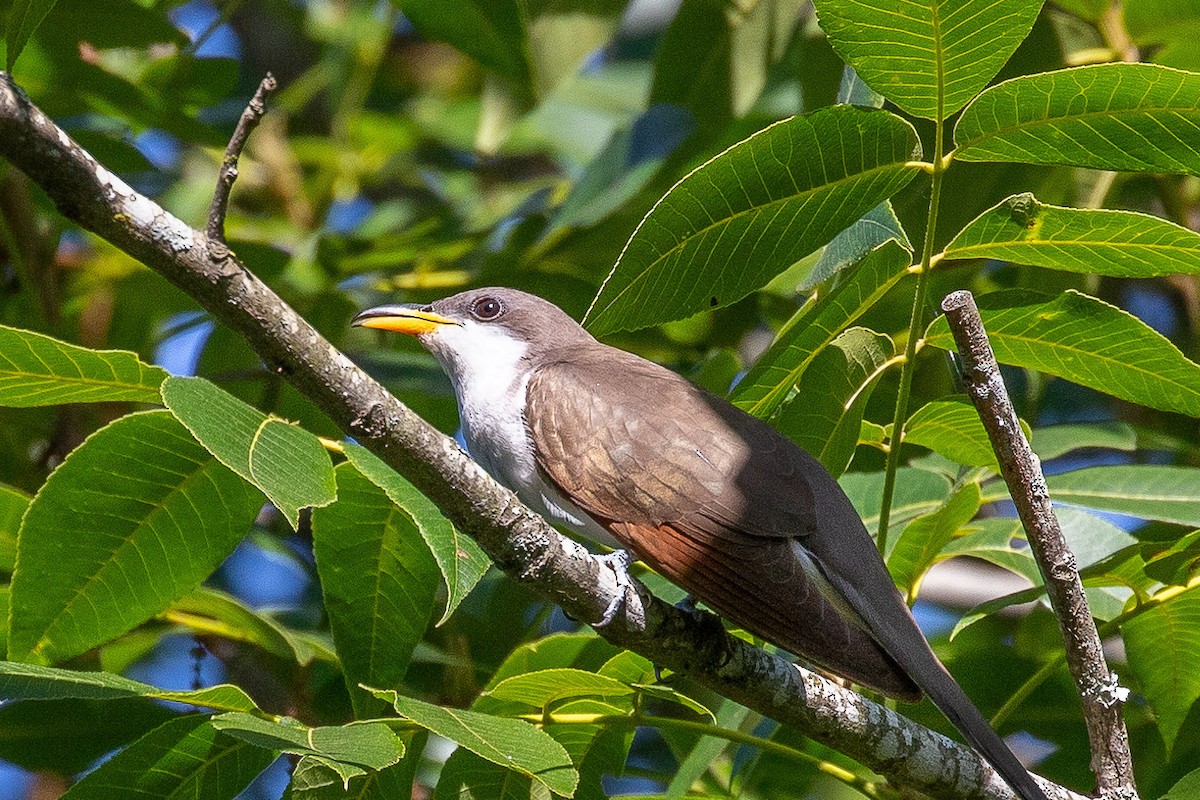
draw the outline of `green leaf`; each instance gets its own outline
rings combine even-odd
[[[114,797],[163,799],[204,798],[208,800],[232,800],[263,770],[274,760],[274,754],[220,733],[210,725],[207,715],[187,715],[168,721],[117,753],[70,788],[64,796],[64,800],[100,800]]]
[[[262,612],[250,608],[231,595],[212,588],[202,586],[172,604],[160,617],[168,621],[188,625],[194,620],[201,624],[200,629],[232,640],[250,643],[282,659],[293,661],[302,666],[311,662],[314,656],[313,649],[302,639]]]
[[[1162,800],[1197,800],[1200,796],[1200,768],[1187,774],[1177,782],[1163,795]]]
[[[889,337],[864,328],[848,328],[815,357],[801,379],[795,396],[780,409],[775,425],[782,432],[818,459],[834,477],[844,472],[854,454],[865,408],[878,379],[884,373],[880,368],[895,354],[895,346]]]
[[[25,514],[13,582],[9,658],[49,663],[74,656],[134,628],[198,586],[233,550],[249,528],[263,503],[260,495],[198,445],[184,427],[164,410],[124,416],[89,437],[47,479]]]
[[[1137,433],[1128,423],[1112,422],[1065,424],[1038,428],[1033,431],[1032,444],[1034,450],[1043,461],[1051,460],[1078,449],[1091,448],[1101,448],[1129,452],[1133,452],[1137,447]]]
[[[611,677],[578,669],[564,668],[555,668],[511,676],[484,692],[497,700],[517,702],[543,709],[568,698],[587,697],[615,697],[632,696],[635,692],[630,686]]]
[[[927,403],[911,415],[904,425],[904,442],[927,448],[963,465],[997,468],[997,461],[985,429],[976,410],[966,397],[957,396]]]
[[[1047,482],[1052,498],[1058,502],[1069,503],[1099,510],[1115,512],[1146,519],[1200,527],[1200,470],[1187,467],[1148,465],[1114,465],[1093,467],[1049,476]]]
[[[7,55],[6,60],[6,70],[11,72],[18,57],[35,30],[54,6],[57,0],[13,0],[7,18],[5,35]],[[4,350],[0,345],[0,353]]]
[[[950,496],[950,483],[944,476],[928,471],[908,467],[897,470],[891,514],[891,520],[898,525],[921,515],[935,511]],[[845,473],[837,480],[852,502],[869,531],[873,532],[877,529],[879,518],[879,500],[884,480],[884,472],[866,473]]]
[[[1200,589],[1191,589],[1130,619],[1123,625],[1122,630],[1130,666],[1139,679],[1146,698],[1158,719],[1158,726],[1169,754],[1175,745],[1177,735],[1194,703],[1200,698]]]
[[[159,404],[159,386],[168,375],[163,369],[142,363],[135,353],[115,350],[98,351],[66,343],[38,333],[0,325],[0,406],[27,407],[70,403],[127,401]]]
[[[8,700],[49,700],[70,698],[93,700],[113,700],[136,697],[173,701],[199,707],[231,711],[258,712],[257,706],[238,686],[220,685],[193,691],[174,691],[161,689],[111,673],[74,671],[29,664],[0,661],[0,696]]]
[[[959,110],[989,83],[1029,33],[1042,6],[1042,0],[916,0],[902,4],[872,2],[868,0],[816,0],[815,5],[821,26],[836,51],[867,84],[910,114],[932,120],[943,120]]]
[[[171,411],[205,447],[227,467],[262,490],[296,530],[300,508],[326,506],[336,498],[336,483],[329,455],[316,437],[283,419],[266,415],[202,378],[170,377],[162,385],[162,399]]]
[[[897,586],[907,595],[911,595],[929,567],[933,565],[947,544],[951,542],[957,532],[973,518],[980,508],[981,495],[978,483],[970,482],[958,488],[937,511],[914,519],[906,525],[891,548],[887,561],[888,568]]]
[[[980,313],[998,362],[1042,371],[1137,404],[1196,417],[1200,416],[1200,366],[1186,358],[1170,341],[1127,312],[1071,289],[1055,297],[1016,289],[988,294],[977,299]],[[926,343],[949,351],[956,348],[944,316],[931,323],[925,337]]]
[[[0,572],[11,572],[15,564],[17,549],[18,533],[22,518],[31,500],[29,496],[16,488],[0,484]]]
[[[558,794],[571,798],[578,783],[578,775],[567,752],[550,736],[527,722],[470,711],[440,707],[402,696],[393,691],[375,691],[376,696],[393,704],[397,712],[430,731],[454,742],[488,761],[532,778]]]
[[[984,92],[962,114],[955,128],[956,158],[966,161],[1005,161],[1042,164],[1059,164],[1114,170],[1200,174],[1200,143],[1194,134],[1200,122],[1200,108],[1193,99],[1200,95],[1200,75],[1148,64],[1116,63],[1072,68],[1011,79]]]
[[[465,53],[487,67],[515,83],[524,84],[529,81],[529,67],[523,41],[525,34],[520,6],[515,0],[393,0],[416,29],[426,38],[445,42]]]
[[[732,391],[731,400],[738,407],[760,418],[768,419],[789,395],[814,358],[848,326],[879,300],[904,276],[912,255],[895,241],[889,241],[872,251],[847,272],[847,277],[814,302],[810,302],[793,317],[766,351]]]
[[[988,258],[1072,272],[1132,278],[1151,277],[1173,274],[1200,274],[1200,234],[1153,216],[1125,211],[1065,208],[1042,204],[1028,192],[1009,197],[976,218],[946,246],[945,257],[951,259]]]
[[[312,521],[314,554],[332,632],[356,714],[360,718],[375,714],[380,701],[364,693],[359,684],[390,687],[400,686],[415,647],[423,637],[432,616],[440,577],[438,566],[420,533],[420,524],[409,509],[397,505],[349,462],[337,466],[338,502],[314,511]]]
[[[410,516],[435,559],[447,589],[447,604],[438,625],[445,622],[482,577],[490,564],[488,557],[471,538],[461,533],[443,516],[438,508],[406,480],[368,450],[357,445],[346,445],[345,453],[350,462],[369,480],[384,491],[393,502]]]
[[[362,775],[353,775],[348,781],[335,764],[316,756],[307,755],[302,757],[293,772],[291,782],[284,796],[286,800],[373,800],[391,800],[410,796],[413,790],[413,782],[411,772],[404,763]]]
[[[593,334],[640,328],[731,304],[758,289],[908,183],[918,173],[919,143],[912,125],[886,111],[837,106],[775,123],[697,167],[665,194],[640,223],[594,301],[586,319]]]
[[[1186,0],[1135,0],[1122,3],[1123,21],[1131,38],[1139,45],[1150,45],[1179,42],[1194,41],[1200,30],[1200,19],[1197,15],[1195,6]],[[1090,0],[1094,5],[1102,0]]]
[[[397,763],[404,754],[404,744],[384,722],[351,723],[343,726],[309,727],[287,717],[274,721],[242,712],[229,712],[211,718],[211,725],[218,730],[261,748],[304,756],[313,755],[343,764],[374,770],[382,769]]]

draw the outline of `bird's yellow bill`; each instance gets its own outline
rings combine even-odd
[[[414,336],[431,332],[444,325],[455,325],[455,321],[435,313],[417,308],[402,306],[382,306],[364,311],[355,317],[353,324],[357,326],[392,331]]]

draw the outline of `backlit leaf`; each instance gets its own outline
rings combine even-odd
[[[17,549],[17,539],[22,517],[31,501],[30,497],[16,488],[0,484],[0,572],[11,572],[15,564]]]
[[[135,627],[195,588],[234,550],[262,506],[262,496],[199,446],[185,428],[165,410],[125,416],[92,435],[55,470],[36,495],[24,519],[13,582],[9,658],[49,663],[79,654]]]
[[[837,106],[773,124],[706,162],[677,183],[649,212],[633,234],[590,309],[586,321],[594,334],[640,328],[735,303],[823,244],[910,181],[919,171],[920,146],[911,125],[886,111]]]
[[[339,726],[309,727],[289,718],[273,721],[242,712],[229,712],[212,718],[211,723],[214,728],[258,747],[301,755],[316,755],[335,761],[368,769],[382,769],[398,762],[404,753],[404,745],[392,730],[382,722],[355,723]]]
[[[113,700],[138,697],[172,701],[219,710],[257,712],[257,706],[238,686],[220,685],[193,691],[164,690],[113,673],[74,671],[31,664],[0,661],[0,696],[8,700],[47,700],[60,699]]]
[[[1081,273],[1136,278],[1178,274],[1200,274],[1200,234],[1150,215],[1122,211],[1065,208],[1042,204],[1027,193],[1012,196],[976,218],[946,246],[945,256],[954,259],[986,258]]]
[[[956,158],[966,161],[995,161],[1082,166],[1099,169],[1200,174],[1200,143],[1195,134],[1200,122],[1200,75],[1148,64],[1114,63],[1079,67],[1015,78],[984,91],[962,114],[955,128]]]
[[[283,419],[266,415],[202,378],[171,377],[162,385],[162,399],[171,411],[205,447],[227,467],[262,490],[295,529],[298,525],[299,511],[305,507],[320,507],[333,501],[336,496],[336,485],[328,453],[315,436]]]
[[[339,501],[313,512],[313,546],[327,613],[347,684],[359,718],[372,715],[366,711],[381,702],[363,693],[359,685],[399,687],[416,644],[421,640],[432,617],[441,574],[410,510],[397,505],[349,462],[336,468]]]
[[[70,344],[30,331],[0,326],[0,406],[25,407],[84,402],[104,402],[123,401],[159,403],[159,387],[168,374],[160,368],[145,364],[132,352],[94,350]]]
[[[1030,32],[1041,8],[1042,0],[907,0],[903,3],[874,0],[816,0],[815,5],[820,23],[835,50],[867,84],[910,114],[929,119],[944,119],[956,112],[987,85]]]
[[[1008,290],[983,296],[976,300],[996,358],[1001,363],[1039,370],[1143,406],[1200,417],[1200,366],[1187,359],[1170,341],[1129,313],[1094,298],[1071,290],[1054,297],[1021,290]],[[944,316],[932,322],[925,336],[926,343],[946,350],[956,349]]]

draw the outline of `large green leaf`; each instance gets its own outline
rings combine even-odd
[[[203,798],[207,800],[225,800],[234,798],[263,770],[275,759],[274,754],[218,732],[210,725],[208,716],[198,714],[179,717],[163,724],[119,752],[75,784],[63,796],[64,800],[104,800],[108,798],[146,798],[156,800],[183,800],[187,798]]]
[[[1113,465],[1092,467],[1048,476],[1047,483],[1052,497],[1057,501],[1154,520],[1200,527],[1200,470],[1188,467],[1152,465]]]
[[[566,750],[546,733],[525,721],[433,705],[402,696],[393,691],[380,691],[375,694],[393,704],[397,712],[424,728],[453,742],[487,760],[531,778],[558,794],[571,798],[578,783],[578,775]]]
[[[883,373],[882,366],[895,354],[895,346],[889,337],[864,328],[849,328],[841,334],[815,357],[797,387],[797,394],[780,409],[775,425],[782,432],[818,459],[835,477],[845,471],[854,453],[866,405],[878,379]]]
[[[1032,29],[1043,0],[906,0],[902,3],[879,0],[815,0],[819,20],[835,50],[868,85],[912,115],[940,121],[959,110],[988,84]]]
[[[20,490],[0,483],[0,572],[11,572],[15,564],[17,549],[18,533],[22,517],[31,501],[30,497]]]
[[[412,654],[432,618],[440,577],[438,566],[421,535],[420,526],[409,509],[397,505],[349,462],[337,466],[338,502],[313,512],[313,547],[331,629],[357,716],[364,717],[381,702],[360,690],[359,685],[399,687]]]
[[[262,505],[262,496],[198,445],[184,427],[165,410],[125,416],[92,435],[51,474],[27,510],[20,534],[18,559],[13,578],[9,658],[48,663],[79,654],[135,627],[195,588],[228,556],[249,528]]]
[[[1032,194],[1024,193],[1007,198],[975,219],[946,246],[945,257],[952,259],[986,258],[1073,272],[1135,278],[1176,274],[1200,274],[1200,234],[1153,216],[1131,212],[1094,209],[1074,209],[1041,204]]]
[[[1127,621],[1122,629],[1130,666],[1141,681],[1143,693],[1158,717],[1158,727],[1169,752],[1175,745],[1177,736],[1191,708],[1200,697],[1200,589],[1192,589]]]
[[[904,276],[911,261],[911,253],[896,241],[887,241],[866,255],[860,263],[850,269],[848,276],[815,301],[800,310],[733,390],[730,400],[740,408],[761,418],[769,418],[789,395],[814,358],[848,326],[879,300]]]
[[[799,287],[800,292],[809,292],[838,272],[860,263],[873,252],[890,242],[895,242],[911,255],[912,246],[889,200],[868,211],[865,215],[835,236],[823,250],[816,263]],[[847,72],[854,73],[847,66]]]
[[[1177,782],[1163,795],[1162,800],[1195,800],[1200,797],[1200,769],[1196,769],[1187,774]]]
[[[1120,63],[1079,67],[1011,79],[984,92],[962,114],[955,128],[956,158],[967,161],[1008,161],[1028,163],[1073,165],[1101,169],[1200,174],[1200,142],[1194,134],[1200,122],[1200,75],[1147,64]]]
[[[998,362],[1043,371],[1140,405],[1200,417],[1200,366],[1186,358],[1171,342],[1129,313],[1089,296],[1071,290],[1055,297],[1019,290],[995,292],[978,298],[979,311]],[[925,343],[951,351],[956,348],[944,316],[931,323],[925,337]]]
[[[51,700],[60,699],[115,700],[138,697],[179,702],[198,707],[229,711],[258,712],[257,706],[241,688],[233,685],[220,685],[192,691],[177,691],[160,689],[122,676],[104,672],[87,672],[68,670],[31,664],[0,661],[0,696],[8,700]]]
[[[635,231],[593,303],[586,320],[594,334],[644,327],[735,303],[820,246],[909,182],[919,171],[920,146],[911,124],[885,111],[839,106],[778,122],[724,151],[684,177],[652,208]]]
[[[54,6],[57,0],[13,0],[8,11],[5,34],[6,52],[6,70],[11,72],[18,57],[31,36],[45,17]]]
[[[133,352],[94,350],[66,343],[38,333],[0,325],[0,406],[24,407],[84,402],[129,401],[151,403],[160,403],[159,386],[168,375],[163,369],[143,363]]]
[[[301,755],[313,755],[344,764],[375,770],[382,769],[397,763],[405,752],[404,744],[384,722],[353,723],[341,726],[309,727],[287,717],[274,721],[242,712],[229,712],[211,718],[211,725],[218,730],[261,748]]]
[[[366,478],[383,490],[395,505],[406,512],[415,524],[438,565],[447,589],[446,607],[438,624],[445,622],[484,574],[491,562],[474,540],[458,531],[442,514],[438,508],[406,480],[368,450],[356,445],[348,445],[345,450],[347,458]]]
[[[316,437],[285,420],[264,414],[202,378],[171,377],[162,384],[162,398],[170,410],[207,449],[227,467],[262,490],[295,529],[298,525],[300,508],[326,506],[336,498],[336,484],[329,455]]]

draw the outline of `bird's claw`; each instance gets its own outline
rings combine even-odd
[[[632,585],[632,578],[629,571],[629,566],[633,560],[627,550],[619,549],[598,558],[612,569],[616,578],[617,590],[615,597],[611,600],[602,617],[593,627],[602,628],[610,624],[625,605],[627,591]]]

